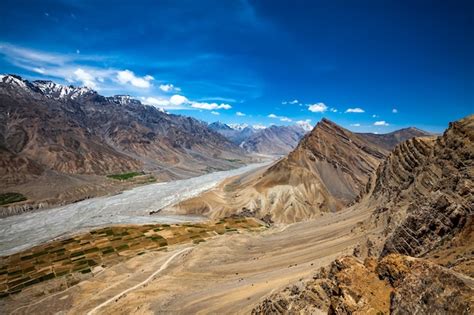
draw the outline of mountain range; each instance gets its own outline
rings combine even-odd
[[[294,149],[303,136],[309,131],[298,125],[286,126],[279,126],[273,125],[266,128],[250,126],[245,124],[237,125],[229,125],[219,122],[214,122],[208,126],[213,130],[219,133],[249,153],[257,153],[271,155],[285,155]]]
[[[104,175],[128,172],[142,172],[152,174],[156,180],[167,180],[191,177],[213,171],[231,169],[248,163],[251,159],[240,147],[194,118],[170,114],[154,107],[144,105],[129,96],[120,95],[105,97],[88,88],[82,87],[65,86],[49,81],[29,81],[13,74],[0,77],[0,171],[2,191],[16,191],[27,194],[31,200],[50,203],[72,201],[111,190],[118,184],[106,179]]]

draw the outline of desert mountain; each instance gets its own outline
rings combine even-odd
[[[292,151],[307,131],[298,125],[288,126],[279,126],[273,125],[267,128],[255,128],[245,124],[241,125],[229,125],[219,122],[214,122],[208,126],[248,152],[273,155],[285,155]]]
[[[353,201],[365,187],[370,175],[374,172],[388,151],[324,118],[312,131],[303,138],[295,149],[287,156],[268,168],[256,173],[232,179],[224,183],[220,188],[177,205],[178,211],[206,214],[212,217],[218,217],[235,213],[243,212],[261,217],[266,217],[278,222],[294,222],[304,220],[318,216],[323,212],[339,210]]]
[[[165,180],[195,176],[214,170],[223,170],[240,166],[247,158],[242,149],[211,129],[204,123],[189,117],[168,114],[156,108],[144,105],[128,96],[105,97],[90,89],[65,86],[48,81],[28,81],[12,74],[0,78],[0,142],[2,190],[34,181],[41,183],[43,179],[49,176],[102,175],[132,171],[144,171],[153,173],[156,178]]]

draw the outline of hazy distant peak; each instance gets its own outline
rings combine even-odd
[[[249,127],[249,125],[245,123],[241,123],[241,124],[236,123],[234,124],[228,124],[228,126],[235,130],[239,130],[239,131],[244,129],[248,127]]]

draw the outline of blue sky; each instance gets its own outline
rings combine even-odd
[[[0,5],[0,73],[16,73],[31,79],[48,78],[61,83],[90,86],[105,95],[129,94],[151,105],[164,107],[170,112],[193,116],[209,122],[220,120],[228,123],[269,124],[289,124],[309,120],[314,124],[324,116],[354,131],[386,132],[406,126],[415,126],[437,132],[446,128],[448,123],[474,112],[474,1],[252,1],[248,0],[208,1],[181,0],[159,1],[99,1],[45,0],[41,1],[1,0]]]

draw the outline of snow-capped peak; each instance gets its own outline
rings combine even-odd
[[[255,124],[251,127],[254,129],[259,130],[266,129],[267,127],[263,125],[259,124]]]
[[[306,131],[310,131],[314,128],[313,127],[310,122],[310,120],[301,120],[296,122],[296,125],[300,127]]]
[[[33,82],[34,85],[41,90],[46,97],[57,99],[66,99],[64,98],[76,99],[87,94],[92,93],[96,93],[92,89],[85,87],[81,87],[67,86],[55,83],[51,81],[42,80],[38,80]]]
[[[1,75],[0,80],[0,82],[26,90],[28,89],[27,81],[24,80],[20,77],[16,75]]]
[[[239,130],[240,131],[248,127],[248,124],[243,123],[241,124],[228,124],[229,127],[235,130]]]
[[[141,104],[139,100],[134,99],[129,95],[115,95],[109,98],[112,102],[113,102],[120,105],[137,104]]]

